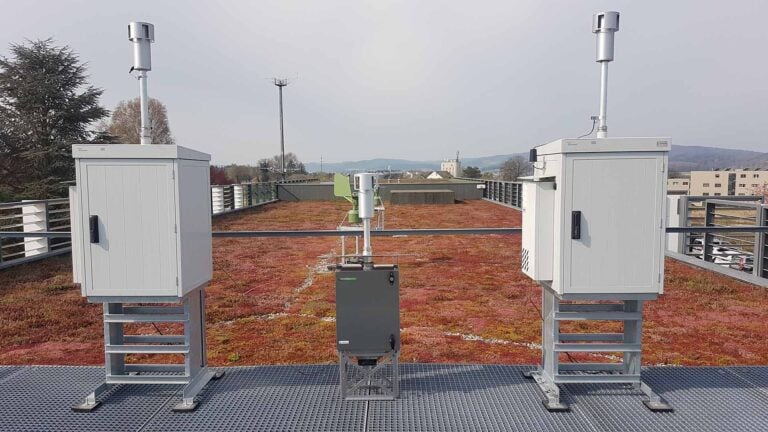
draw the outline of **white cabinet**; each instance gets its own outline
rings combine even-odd
[[[663,266],[664,252],[667,156],[670,142],[664,138],[605,138],[601,139],[563,139],[536,148],[537,159],[533,177],[540,185],[550,180],[554,187],[554,193],[530,185],[524,190],[523,245],[535,245],[536,255],[531,262],[552,259],[552,274],[525,272],[531,277],[548,285],[559,294],[590,295],[659,294],[663,292]],[[534,217],[528,217],[526,204],[551,199],[551,204],[537,204]],[[554,245],[550,254],[541,242]],[[526,193],[537,194],[543,197],[526,197]],[[551,215],[540,209],[551,209]]]
[[[179,146],[167,145],[119,145],[73,145],[73,154],[76,164],[78,212],[73,212],[79,229],[72,230],[81,237],[75,244],[81,248],[72,252],[79,254],[82,293],[93,301],[121,298],[178,298],[208,282],[212,274],[211,241],[211,215],[209,181],[209,155]]]
[[[554,230],[554,205],[555,185],[554,181],[535,181],[531,179],[523,184],[522,197],[523,238],[521,256],[521,267],[524,273],[535,280],[552,280],[553,268]]]

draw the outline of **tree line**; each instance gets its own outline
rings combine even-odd
[[[493,179],[507,181],[512,181],[516,180],[520,177],[531,174],[533,169],[533,164],[523,157],[518,155],[511,158],[504,162],[500,168],[498,176],[496,176],[491,173],[483,173],[479,167],[468,166],[463,169],[463,177],[480,179],[481,178]]]
[[[67,193],[67,183],[75,180],[74,161],[71,156],[71,145],[81,143],[139,143],[141,110],[139,98],[119,102],[111,112],[98,102],[105,90],[89,84],[86,66],[69,46],[56,46],[53,38],[11,45],[9,58],[0,56],[0,201],[65,197]],[[211,184],[226,184],[256,181],[274,181],[281,178],[280,155],[259,160],[256,166],[238,165],[211,168]],[[174,144],[175,140],[171,132],[166,106],[159,100],[150,98],[148,107],[151,125],[151,136],[153,144]],[[285,158],[286,175],[306,174],[305,166],[294,153],[286,153]]]
[[[140,143],[140,103],[138,98],[119,102],[112,113],[98,102],[105,90],[89,84],[86,66],[69,46],[57,46],[51,38],[10,45],[10,58],[0,56],[0,201],[12,201],[24,199],[46,199],[66,196],[66,183],[74,180],[74,161],[71,157],[71,145],[79,143]],[[285,158],[285,174],[281,173],[280,155],[259,160],[256,165],[233,165],[211,168],[211,184],[226,184],[258,181],[265,182],[305,174],[307,169],[294,153],[286,153]],[[158,99],[149,99],[152,140],[154,144],[171,144],[175,142],[169,125],[167,109]],[[501,168],[498,177],[503,180],[514,180],[530,172],[532,166],[525,158],[518,156],[506,161]],[[468,166],[463,171],[464,177],[479,178],[485,176],[478,167]]]
[[[74,181],[74,161],[71,157],[71,145],[79,143],[139,143],[140,112],[138,99],[120,102],[112,113],[98,102],[105,91],[88,83],[87,67],[69,46],[56,46],[52,38],[10,45],[10,57],[0,57],[0,202],[27,199],[46,199],[66,196],[66,182]],[[158,100],[152,99],[149,106],[152,128],[153,142],[165,144],[174,142],[169,126],[166,107]]]
[[[276,155],[271,158],[260,159],[255,166],[233,164],[225,166],[212,166],[211,171],[211,184],[222,185],[238,183],[261,182],[277,181],[282,179],[280,159],[280,155]],[[285,154],[285,164],[286,178],[289,178],[307,174],[305,166],[294,153],[289,152]]]

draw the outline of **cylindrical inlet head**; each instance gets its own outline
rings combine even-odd
[[[133,52],[133,69],[139,71],[147,71],[151,70],[151,51],[150,44],[154,42],[154,28],[153,24],[142,22],[130,22],[128,26],[128,32],[129,40],[134,43]]]
[[[369,219],[373,218],[375,205],[374,200],[375,178],[375,174],[371,173],[354,174],[354,188],[357,192],[358,202],[358,211],[360,219]]]
[[[597,34],[597,62],[614,61],[614,33],[619,30],[619,21],[620,13],[613,11],[595,13],[593,16],[593,33]]]

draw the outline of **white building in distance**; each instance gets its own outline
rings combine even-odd
[[[445,171],[449,173],[454,177],[461,177],[462,175],[461,164],[459,158],[459,152],[457,151],[455,159],[447,159],[442,161],[440,171]]]

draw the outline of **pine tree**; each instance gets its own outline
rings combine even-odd
[[[56,47],[52,39],[10,45],[11,58],[0,57],[0,199],[41,199],[63,196],[65,189],[61,182],[74,179],[74,162],[71,156],[71,144],[88,142],[92,135],[89,126],[94,122],[108,115],[108,111],[99,105],[98,100],[104,91],[87,84],[86,67],[68,46]]]

